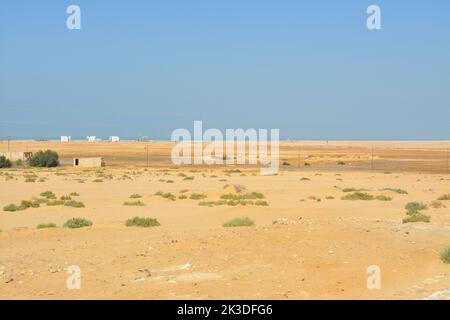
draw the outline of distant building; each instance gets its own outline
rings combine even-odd
[[[97,141],[96,136],[88,136],[86,137],[88,141],[89,142],[93,142]]]
[[[61,142],[70,142],[71,140],[71,136],[61,136]]]
[[[73,161],[73,166],[76,167],[104,167],[105,165],[105,163],[101,157],[92,157],[90,158],[74,158]]]
[[[120,140],[119,136],[110,136],[110,141],[113,142],[119,142]]]
[[[18,161],[16,160],[26,161],[30,159],[32,157],[33,153],[31,152],[13,151],[11,152],[2,152],[1,151],[0,156],[3,156],[8,159],[12,161]]]

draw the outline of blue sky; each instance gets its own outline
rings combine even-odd
[[[192,129],[194,120],[202,120],[204,128],[279,128],[282,139],[450,139],[450,1],[401,0],[377,1],[226,0],[90,1],[37,1],[5,0],[0,7],[0,138],[11,136],[17,138],[59,138],[60,134],[76,137],[118,135],[131,138],[144,135],[157,139],[168,139],[175,128]],[[382,30],[370,31],[366,28],[366,9],[371,3],[381,6]],[[66,25],[66,7],[74,3],[81,7],[81,30],[67,30]]]

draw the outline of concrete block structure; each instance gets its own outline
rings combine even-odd
[[[8,159],[12,161],[18,161],[16,160],[26,161],[32,157],[33,153],[31,152],[13,151],[9,152],[0,152],[0,156],[3,156]]]
[[[73,166],[76,167],[103,167],[106,165],[102,158],[100,157],[91,157],[89,158],[74,158],[73,161]]]

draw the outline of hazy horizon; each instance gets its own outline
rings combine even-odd
[[[0,17],[0,140],[10,136],[15,139],[58,139],[62,135],[83,138],[89,134],[105,138],[118,134],[122,139],[146,136],[154,140],[168,140],[172,131],[178,128],[193,130],[193,120],[202,120],[205,128],[255,128],[280,129],[280,138],[284,140],[403,140],[407,141],[450,140],[450,1],[368,1],[356,0],[341,2],[322,0],[311,2],[287,1],[240,1],[214,2],[203,0],[187,1],[75,1],[81,9],[81,30],[66,29],[67,9],[71,1],[3,1]],[[366,26],[367,8],[372,3],[381,7],[382,29],[369,31]]]

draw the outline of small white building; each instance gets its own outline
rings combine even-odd
[[[114,142],[119,142],[120,140],[119,136],[110,136],[110,138],[109,138],[111,142],[116,143]]]
[[[90,142],[95,142],[97,140],[96,137],[97,136],[88,136],[86,137],[89,143]]]
[[[70,142],[71,140],[71,136],[61,136],[61,142]]]

